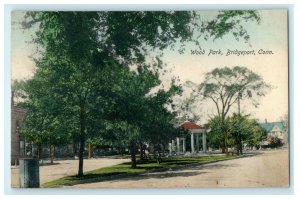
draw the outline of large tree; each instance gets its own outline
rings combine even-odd
[[[224,129],[227,129],[228,133],[228,140],[231,145],[235,146],[237,154],[243,154],[243,144],[246,144],[251,147],[260,145],[262,141],[266,140],[266,133],[262,127],[259,124],[257,120],[250,117],[250,115],[244,115],[236,113],[235,112],[232,116],[226,117],[224,123],[222,123],[218,115],[214,117],[209,120],[209,126],[211,130],[208,136],[208,144],[213,147],[223,146],[224,142],[223,143],[224,137]]]
[[[26,139],[26,141],[30,142],[38,146],[37,152],[40,152],[41,146],[46,144],[56,146],[64,143],[65,144],[70,142],[70,138],[72,134],[78,130],[73,122],[74,118],[71,115],[69,111],[64,111],[66,110],[61,108],[66,106],[65,105],[58,95],[53,95],[53,86],[48,78],[48,73],[44,71],[40,71],[35,74],[35,78],[32,79],[25,82],[23,88],[23,92],[26,93],[26,100],[21,105],[28,108],[24,121],[26,125],[23,126],[20,132]],[[37,157],[40,158],[41,153],[38,153]]]
[[[229,124],[228,123],[226,120],[224,123],[221,123],[220,118],[217,116],[209,119],[208,124],[210,131],[207,135],[207,140],[208,146],[212,147],[213,148],[218,148],[216,149],[224,148],[223,144],[224,136],[223,129],[228,128],[225,126]]]
[[[132,162],[132,167],[136,168],[136,151],[138,144],[148,143],[159,144],[168,139],[171,133],[174,128],[171,122],[174,119],[175,115],[168,110],[167,107],[172,101],[172,97],[181,91],[179,87],[174,84],[174,81],[168,90],[161,89],[155,93],[151,93],[152,89],[160,85],[161,81],[159,79],[159,73],[157,72],[150,71],[148,67],[146,65],[138,67],[138,73],[130,72],[128,68],[124,67],[120,69],[128,74],[127,78],[121,77],[117,78],[123,83],[118,85],[118,92],[115,92],[112,99],[114,102],[111,106],[111,110],[107,118],[111,130],[109,134],[114,136],[106,136],[107,141],[113,139],[115,144],[128,145],[130,149]]]
[[[217,114],[220,120],[222,128],[223,134],[223,152],[228,153],[228,128],[226,128],[225,121],[226,117],[234,104],[245,98],[252,100],[257,107],[256,97],[264,96],[267,90],[270,86],[266,84],[261,76],[257,74],[245,67],[235,66],[230,68],[231,67],[216,68],[210,72],[206,73],[204,81],[199,85],[197,85],[196,92],[205,99],[211,100],[214,104],[216,108]]]
[[[160,51],[168,47],[175,46],[176,41],[184,42],[193,41],[199,45],[199,37],[207,34],[215,38],[219,38],[231,31],[235,37],[242,37],[247,41],[246,32],[241,25],[244,21],[251,20],[260,21],[255,11],[223,11],[210,23],[199,23],[199,12],[172,12],[28,12],[23,24],[26,29],[36,25],[38,29],[34,40],[41,50],[36,58],[36,75],[44,78],[47,86],[44,96],[54,100],[49,107],[60,106],[60,110],[54,113],[53,118],[66,118],[66,113],[73,129],[77,129],[77,136],[80,142],[78,175],[83,176],[83,154],[86,140],[90,130],[94,130],[96,120],[92,116],[96,111],[100,117],[105,117],[106,113],[110,111],[113,100],[112,95],[119,82],[115,84],[107,77],[112,77],[119,70],[108,70],[117,64],[134,65],[139,65],[143,63],[147,54],[155,49]],[[178,49],[182,52],[183,48]]]
[[[22,106],[22,101],[23,103],[26,97],[26,92],[24,90],[25,84],[26,86],[26,81],[24,80],[14,80],[11,85],[11,105],[17,105]]]
[[[229,132],[229,136],[233,141],[236,147],[238,156],[239,155],[243,155],[243,144],[248,144],[251,146],[257,145],[261,142],[266,139],[266,134],[264,130],[259,124],[257,120],[255,119],[250,118],[249,115],[243,115],[234,113],[231,117],[228,118]]]
[[[199,109],[196,104],[198,96],[191,92],[189,96],[182,94],[181,99],[176,99],[176,100],[174,108],[176,110],[177,114],[177,116],[174,122],[177,124],[180,124],[187,120],[190,121],[195,122],[195,123],[199,121],[200,120]],[[184,86],[182,89],[184,90]]]

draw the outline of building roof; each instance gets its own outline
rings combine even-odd
[[[201,127],[201,126],[189,121],[186,121],[180,125],[181,128],[188,129],[203,129],[203,127]]]
[[[261,123],[260,126],[265,129],[268,133],[271,132],[274,127],[275,126],[276,126],[282,131],[286,130],[285,129],[285,125],[284,122],[269,122],[265,123]]]

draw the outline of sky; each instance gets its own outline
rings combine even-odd
[[[261,20],[260,24],[250,22],[244,25],[250,35],[250,45],[242,41],[237,42],[232,36],[228,35],[219,40],[204,42],[201,43],[202,49],[206,50],[206,55],[191,55],[191,53],[186,53],[183,55],[173,52],[168,52],[166,56],[167,66],[173,66],[174,75],[179,76],[182,81],[189,80],[200,84],[204,79],[205,73],[209,72],[215,68],[220,67],[244,66],[250,69],[254,72],[262,76],[266,83],[270,84],[272,88],[266,95],[258,100],[260,104],[256,109],[249,101],[245,102],[241,101],[241,111],[247,114],[250,114],[261,122],[266,120],[270,122],[280,120],[284,115],[288,113],[288,49],[287,16],[286,10],[259,10]],[[216,115],[216,109],[210,101],[205,101],[198,105],[203,119],[204,124],[207,120],[209,115]],[[225,56],[228,49],[233,50],[255,50],[256,56]],[[210,49],[216,50],[221,49],[223,56],[207,56]],[[273,55],[259,55],[258,52],[260,49],[272,51]],[[211,17],[205,12],[203,17]],[[238,107],[232,107],[236,111]],[[192,46],[190,49],[194,49]]]
[[[237,41],[230,35],[214,41],[210,40],[208,41],[200,40],[201,47],[205,50],[205,55],[192,55],[191,50],[197,49],[192,45],[188,45],[184,54],[180,54],[176,51],[166,50],[162,59],[170,71],[169,76],[178,76],[182,83],[188,80],[200,84],[203,80],[206,73],[218,67],[223,67],[244,66],[250,69],[254,72],[262,76],[266,83],[270,84],[272,88],[266,95],[258,100],[260,105],[256,108],[247,100],[241,102],[241,108],[242,112],[249,114],[258,119],[262,122],[266,119],[271,122],[280,120],[288,111],[288,53],[287,10],[258,10],[261,19],[260,23],[250,22],[245,23],[244,26],[247,30],[250,36],[250,45],[242,40]],[[34,35],[34,31],[23,31],[19,23],[23,18],[23,12],[12,12],[12,19],[11,44],[11,76],[12,80],[28,79],[34,75],[34,63],[29,56],[33,54],[35,47],[33,44],[28,43]],[[197,107],[201,119],[200,123],[203,124],[207,122],[209,116],[216,114],[216,109],[210,101],[200,101]],[[233,55],[229,56],[225,56],[228,49],[233,50],[254,50],[256,55],[238,56]],[[201,18],[202,20],[211,19],[216,15],[217,11],[201,11]],[[221,50],[223,55],[213,55],[208,56],[210,49],[215,50]],[[257,54],[260,49],[273,52],[273,54]],[[238,108],[233,107],[233,110]]]

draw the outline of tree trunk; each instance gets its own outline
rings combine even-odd
[[[50,145],[50,161],[52,165],[54,161],[55,145],[54,147],[54,145]]]
[[[228,155],[228,133],[226,128],[225,133],[224,143],[225,147],[224,145],[225,149],[225,154]]]
[[[140,143],[140,159],[143,160],[145,159],[145,155],[144,150],[143,143]]]
[[[88,159],[91,159],[93,155],[92,156],[93,152],[93,148],[92,144],[89,143],[88,146]]]
[[[240,148],[238,141],[236,145],[237,155],[241,154],[240,153],[240,149],[239,146]]]
[[[72,146],[73,150],[73,157],[76,158],[74,157],[78,155],[76,144],[76,142],[74,139],[73,144],[73,148]]]
[[[166,147],[165,144],[162,144],[162,152],[164,155],[166,151],[165,150]]]
[[[41,160],[42,155],[42,151],[41,147],[42,149],[41,144],[37,144],[36,158],[39,160],[40,158]]]
[[[222,153],[225,153],[225,139],[223,139],[223,142],[221,146],[219,147],[221,147]]]
[[[157,148],[156,144],[153,144],[153,156],[155,160],[157,158],[157,154],[156,151],[157,153]]]
[[[222,115],[221,118],[221,126],[222,124],[221,129],[222,127],[224,137],[222,138],[224,139],[223,142],[223,147],[225,148],[222,148],[222,153],[226,153],[224,154],[228,155],[228,133],[226,128],[225,127],[225,115]]]
[[[14,96],[15,92],[13,90],[11,93],[11,104],[13,107],[14,103]]]
[[[243,147],[241,137],[239,140],[240,154],[243,155]]]
[[[136,153],[135,155],[136,147],[136,143],[133,141],[130,142],[130,146],[131,160],[131,168],[136,168]]]
[[[84,156],[85,140],[85,111],[84,106],[85,105],[81,104],[80,109],[80,137],[79,135],[80,143],[79,153],[78,155],[79,161],[78,176],[81,177],[83,176],[83,160]]]
[[[161,155],[161,150],[160,145],[155,145],[156,147],[155,146],[156,150],[154,151],[157,151],[156,156],[157,163],[160,164],[162,162]]]

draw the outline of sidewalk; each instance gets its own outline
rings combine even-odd
[[[78,174],[77,173],[78,169],[78,160],[61,160],[57,161],[54,161],[55,165],[41,165],[40,168],[40,184],[60,178],[65,176]],[[118,164],[130,161],[129,159],[120,159],[104,158],[101,158],[97,159],[85,159],[84,162],[84,172],[87,171]],[[19,186],[19,167],[13,166],[11,168],[11,187],[14,188],[18,188]]]

